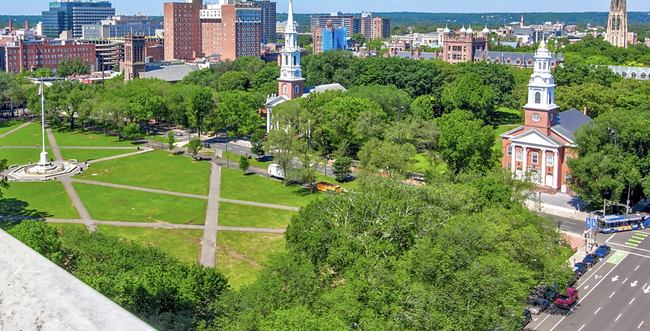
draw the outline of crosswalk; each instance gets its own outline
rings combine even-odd
[[[636,233],[635,233],[633,237],[626,242],[626,245],[634,247],[638,247],[639,243],[640,245],[642,241],[648,237],[648,234],[638,232]]]

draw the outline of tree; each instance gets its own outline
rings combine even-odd
[[[265,150],[273,156],[273,162],[280,167],[284,174],[283,182],[285,187],[287,186],[295,155],[296,149],[296,142],[295,138],[296,132],[293,127],[287,127],[286,129],[280,130],[275,130],[271,131],[265,144]]]
[[[588,115],[595,118],[603,114],[611,112],[615,110],[618,95],[610,88],[594,83],[586,83],[581,85],[563,86],[558,87],[556,91],[556,104],[562,109],[567,110],[575,108],[582,111],[586,107],[588,111]]]
[[[195,87],[187,101],[187,115],[190,125],[196,128],[199,135],[201,135],[204,120],[207,115],[215,109],[212,93],[209,89]]]
[[[415,99],[411,105],[411,112],[413,117],[419,120],[431,120],[440,115],[440,108],[439,104],[435,98],[427,95],[423,95]]]
[[[176,141],[174,132],[173,131],[169,131],[167,134],[167,142],[170,152],[172,152],[175,146],[176,145],[174,145]]]
[[[2,176],[4,177],[0,179],[0,200],[3,196],[3,194],[2,189],[6,189],[9,188],[9,187],[6,176]],[[7,166],[8,160],[6,159],[0,159],[0,172],[3,172],[8,169],[8,164]]]
[[[443,95],[442,101],[444,108],[447,113],[457,109],[469,111],[477,118],[482,120],[486,123],[490,122],[494,116],[495,104],[494,92],[491,86],[487,86],[479,74],[475,73],[470,73],[459,78],[454,85],[448,87]]]
[[[493,147],[495,140],[495,133],[491,126],[484,126],[483,120],[477,119],[470,113],[466,111],[456,110],[449,114],[443,115],[439,121],[441,132],[438,145],[438,152],[449,166],[452,171],[456,174],[464,172],[477,172],[484,173],[490,170],[494,166],[495,162]]]
[[[364,35],[360,33],[356,33],[352,35],[352,39],[354,40],[357,45],[361,46],[365,44],[366,43],[366,39]]]
[[[239,91],[232,91],[230,92],[224,92],[220,93],[219,120],[222,127],[228,128],[229,135],[234,136],[241,136],[250,134],[259,128],[262,123],[262,118],[258,115],[259,104],[250,93]]]
[[[191,139],[190,140],[187,146],[188,152],[192,155],[193,159],[196,159],[197,154],[203,149],[203,143],[201,139],[197,137]]]
[[[132,122],[127,124],[123,131],[123,132],[125,139],[132,141],[136,140],[142,137],[142,132],[139,124]]]
[[[333,165],[333,169],[332,171],[335,176],[335,180],[338,182],[342,182],[346,181],[351,172],[350,168],[352,163],[352,158],[343,157],[345,158],[340,158],[335,161]]]
[[[257,154],[259,159],[261,156],[265,155],[264,144],[264,139],[266,135],[266,131],[261,129],[254,132],[251,137],[251,141],[252,145],[251,152],[255,154]]]
[[[585,202],[599,202],[603,199],[608,199],[620,202],[626,202],[628,190],[633,191],[632,200],[637,200],[644,196],[650,196],[650,180],[642,180],[650,175],[650,168],[646,165],[650,164],[650,134],[647,129],[650,124],[650,111],[647,107],[634,110],[620,110],[600,115],[589,125],[585,125],[576,132],[575,139],[577,146],[575,153],[580,157],[567,159],[572,178],[568,183]]]
[[[242,91],[246,91],[249,87],[250,83],[248,74],[244,72],[233,71],[229,71],[224,73],[219,80],[219,91],[233,91],[237,90]]]
[[[246,174],[246,173],[249,167],[250,167],[250,163],[247,157],[245,156],[240,156],[239,165],[240,171],[241,169],[244,173],[245,176]]]
[[[414,146],[408,143],[401,145],[388,141],[382,141],[373,139],[362,147],[358,154],[360,167],[371,172],[385,172],[390,175],[398,174],[396,175],[404,176],[411,171],[413,162],[411,161],[417,152]]]
[[[308,153],[303,151],[298,158],[298,164],[297,171],[300,182],[309,184],[311,194],[314,193],[316,188],[317,174],[320,171],[321,165],[319,160]]]
[[[313,39],[311,34],[299,34],[298,37],[297,42],[298,46],[304,47],[313,43]]]

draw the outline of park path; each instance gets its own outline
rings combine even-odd
[[[57,161],[63,161],[63,158],[60,151],[57,143],[52,131],[51,127],[48,125],[45,129],[46,133],[47,133],[50,144],[51,147],[54,153],[56,162]]]
[[[138,147],[111,147],[89,146],[59,146],[55,147],[51,146],[46,146],[46,148],[57,149],[85,149],[108,150],[134,150]],[[0,148],[13,149],[41,149],[41,146],[0,146]],[[146,148],[152,149],[148,147],[140,147],[142,148]]]
[[[1,139],[16,131],[17,131],[33,123],[35,121],[29,121],[11,130],[6,132],[6,133],[0,135],[0,139]]]
[[[159,223],[153,222],[149,223],[141,222],[102,221],[94,220],[95,225],[106,225],[124,227],[147,228],[159,229],[157,228],[169,229],[205,230],[207,226],[203,225],[173,224],[171,223]],[[218,226],[215,228],[215,232],[220,231],[249,232],[257,233],[282,234],[287,230],[283,229],[262,228],[242,227]],[[44,221],[51,223],[76,224],[82,224],[86,225],[88,224],[87,220],[79,219],[63,219],[49,218]],[[213,268],[214,266],[214,260],[213,262]]]
[[[143,149],[136,152],[113,156],[100,159],[93,160],[86,162],[89,164],[101,162],[111,160],[137,155],[150,152],[154,150],[154,149],[148,147],[144,147]]]
[[[216,259],[217,238],[218,226],[219,204],[221,177],[221,167],[218,166],[212,162],[211,167],[210,184],[207,209],[201,250],[200,263],[207,267],[215,267]]]

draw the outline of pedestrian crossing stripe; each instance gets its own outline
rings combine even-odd
[[[637,244],[629,243],[629,242],[625,244],[627,245],[635,247],[639,247],[638,246]]]
[[[642,242],[638,240],[630,239],[629,242],[633,242],[634,243],[639,244]]]
[[[644,240],[645,238],[646,237],[634,236],[632,239],[640,240]]]
[[[648,235],[644,233],[637,232],[635,235],[644,236],[642,237],[647,237]]]

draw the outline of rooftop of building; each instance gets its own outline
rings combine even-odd
[[[112,330],[155,330],[148,325],[121,307],[2,230],[0,230],[0,267],[0,277],[3,281],[2,291],[0,291],[0,325],[7,330],[83,330],[87,331]]]
[[[188,75],[192,72],[198,70],[198,67],[183,64],[181,65],[157,66],[147,66],[147,71],[139,74],[142,79],[151,78],[160,79],[169,82],[178,82]]]
[[[556,114],[556,124],[550,128],[557,133],[573,142],[575,140],[574,133],[579,129],[585,124],[594,120],[589,117],[582,112],[576,109],[573,109]]]

